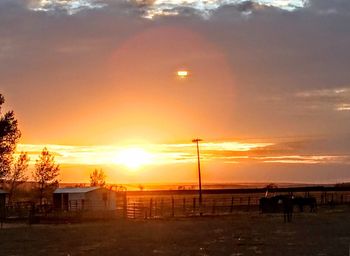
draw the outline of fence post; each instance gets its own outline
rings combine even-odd
[[[127,206],[128,206],[127,202],[127,198],[126,191],[123,196],[123,215],[124,219],[127,219]]]
[[[160,212],[160,216],[163,217],[163,213],[164,201],[162,197],[161,199],[161,203]]]
[[[175,202],[174,201],[174,197],[172,197],[172,217],[176,216],[175,215],[174,206]]]
[[[142,202],[142,209],[141,207],[142,211],[143,215],[144,213],[144,218],[147,219],[148,219],[148,209],[146,205],[145,204],[144,199]]]
[[[133,206],[134,204],[133,211],[133,218],[136,219],[136,202],[134,202]]]
[[[35,219],[35,203],[31,202],[30,208],[28,216],[28,220],[30,226],[31,225],[34,223]]]
[[[196,212],[196,198],[193,198],[193,213],[195,216]]]
[[[217,200],[213,199],[212,213],[213,214],[215,214],[216,206],[216,201]]]
[[[231,201],[230,213],[234,212],[233,211],[234,197],[233,198],[232,196]]]
[[[157,199],[155,199],[155,203],[154,206],[155,204],[154,217],[157,217],[157,206],[158,208],[157,203]]]
[[[183,213],[186,217],[186,200],[187,199],[183,198]]]
[[[152,218],[152,212],[153,204],[153,200],[151,197],[150,201],[150,205],[149,214],[149,218]]]

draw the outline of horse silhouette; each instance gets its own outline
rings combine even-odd
[[[316,212],[317,208],[317,201],[315,197],[299,197],[301,196],[293,198],[293,204],[298,206],[300,211],[300,212],[304,212],[304,207],[307,206],[309,207],[311,213],[312,212]]]
[[[293,200],[292,196],[288,195],[278,195],[269,198],[265,197],[261,198],[259,202],[259,207],[261,212],[264,213],[276,213],[283,212],[284,216],[284,222],[291,222],[292,220],[293,208]]]

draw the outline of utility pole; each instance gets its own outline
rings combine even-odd
[[[200,216],[202,216],[202,185],[201,178],[200,161],[199,144],[200,140],[201,142],[202,140],[198,138],[192,140],[193,143],[196,143],[197,150],[197,154],[198,170],[199,186],[199,208]]]

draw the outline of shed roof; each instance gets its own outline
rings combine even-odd
[[[7,194],[9,193],[5,191],[0,189],[0,194]]]
[[[69,194],[72,193],[85,193],[93,191],[102,188],[100,187],[69,187],[67,188],[60,188],[56,189],[53,193],[59,194],[60,193],[65,193]]]

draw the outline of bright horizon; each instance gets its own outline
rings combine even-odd
[[[200,144],[204,183],[267,182],[288,182],[329,183],[350,181],[350,95],[349,50],[350,34],[348,28],[350,7],[348,1],[304,0],[263,0],[191,1],[170,0],[152,1],[34,0],[28,1],[0,1],[0,22],[7,25],[0,29],[0,92],[6,99],[4,110],[14,110],[23,135],[16,151],[28,152],[31,159],[30,173],[39,152],[46,146],[55,156],[61,167],[60,181],[65,182],[88,182],[90,172],[99,167],[106,171],[108,183],[177,183],[197,181],[196,148],[191,142],[194,137],[204,139]]]
[[[127,183],[162,183],[173,184],[182,182],[189,183],[197,183],[197,158],[195,144],[191,143],[171,144],[136,144],[120,146],[109,145],[87,146],[46,145],[24,144],[18,144],[17,152],[27,152],[30,158],[29,176],[34,167],[35,161],[38,157],[41,150],[45,147],[55,156],[56,161],[61,167],[60,181],[71,183],[89,182],[89,174],[96,168],[101,168],[107,173],[107,182],[120,184]],[[301,155],[291,154],[281,154],[283,150],[271,152],[271,148],[282,147],[285,141],[280,139],[273,142],[204,142],[200,143],[200,154],[204,178],[209,178],[202,181],[207,184],[214,183],[268,182],[322,183],[339,182],[339,179],[305,179],[301,176],[293,179],[269,175],[264,168],[279,165],[287,165],[291,168],[309,168],[320,165],[338,165],[350,159],[345,155],[313,155],[309,153]],[[239,169],[244,168],[250,169],[259,166],[260,170],[265,175],[256,177],[239,177],[229,180],[223,174],[214,174],[221,169]],[[166,172],[166,168],[178,174],[159,175],[159,171]]]

